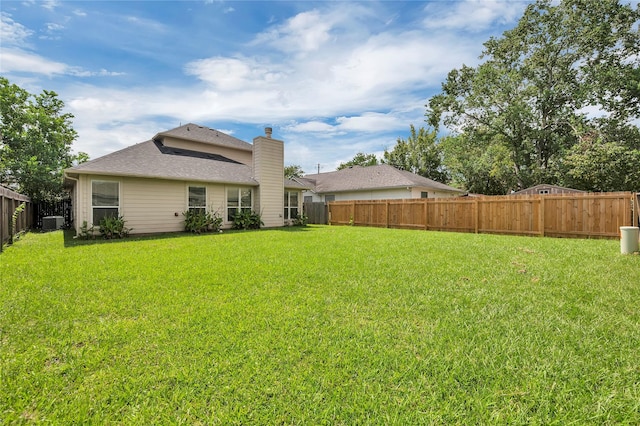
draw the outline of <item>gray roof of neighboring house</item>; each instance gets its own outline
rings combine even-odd
[[[355,166],[332,172],[306,175],[298,180],[307,183],[313,187],[315,192],[320,193],[340,192],[413,187],[422,187],[440,191],[462,193],[466,192],[442,183],[405,171],[399,170],[389,165],[380,165],[363,167]]]
[[[153,141],[146,141],[106,155],[71,168],[66,170],[67,174],[94,174],[182,180],[200,181],[254,185],[259,185],[253,177],[252,167],[230,160],[224,162],[224,157],[216,156],[218,159],[185,155],[178,155],[162,152],[161,145]]]
[[[217,130],[205,127],[193,123],[189,123],[179,127],[163,132],[158,133],[153,139],[162,139],[162,137],[167,136],[204,143],[218,145],[248,151],[254,150],[252,144],[221,132]]]

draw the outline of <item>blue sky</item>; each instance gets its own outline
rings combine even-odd
[[[380,154],[393,147],[398,137],[407,138],[410,124],[424,126],[425,102],[437,92],[450,69],[478,64],[483,42],[514,26],[529,2],[504,0],[316,2],[308,1],[81,1],[3,0],[1,5],[0,74],[32,93],[53,89],[66,104],[66,111],[74,114],[73,124],[79,135],[72,149],[87,152],[93,158],[151,138],[157,133],[190,122],[218,129],[250,142],[268,126],[273,127],[273,137],[285,140],[285,164],[298,164],[308,173],[330,171],[359,152]]]

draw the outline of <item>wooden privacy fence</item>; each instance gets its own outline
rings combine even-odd
[[[303,205],[303,210],[308,219],[308,224],[327,224],[328,211],[327,206],[324,202],[305,202]]]
[[[619,238],[619,226],[638,225],[638,197],[630,192],[610,193],[586,193],[504,196],[387,200],[341,201],[329,203],[329,223],[333,225],[351,225],[463,232],[586,238],[594,237],[607,238]]]
[[[10,234],[10,226],[13,215],[16,209],[22,202],[26,202],[26,208],[18,215],[15,228],[13,231],[15,234],[32,226],[33,208],[30,198],[26,196],[13,191],[7,188],[0,186],[0,251],[2,251],[2,246],[12,237]]]

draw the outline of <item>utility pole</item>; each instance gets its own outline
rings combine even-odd
[[[320,163],[318,163],[317,166],[317,172],[319,175],[320,171],[320,166],[321,168]]]

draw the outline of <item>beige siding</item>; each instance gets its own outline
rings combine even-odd
[[[169,137],[165,137],[163,140],[164,145],[168,147],[180,148],[221,155],[228,158],[242,163],[250,166],[252,162],[252,155],[251,151],[247,151],[205,143],[190,141]]]
[[[84,220],[92,224],[91,191],[91,180],[101,180],[118,181],[120,185],[120,214],[124,217],[127,227],[132,228],[131,234],[161,233],[166,232],[176,232],[184,230],[184,217],[182,213],[188,209],[188,185],[203,186],[203,183],[193,183],[178,181],[140,178],[115,178],[111,176],[95,176],[81,175],[75,192],[76,212],[75,225],[76,233]],[[205,184],[207,191],[207,208],[212,211],[218,211],[224,215],[225,197],[225,189],[223,185]]]
[[[417,187],[412,189],[410,198],[421,198],[421,192],[428,192],[428,198],[444,198],[457,197],[463,195],[463,192],[459,193],[442,191],[434,190],[430,188],[421,188]]]
[[[261,215],[265,227],[279,227],[284,225],[283,213],[284,199],[284,146],[283,142],[278,140],[264,137],[258,137],[253,140],[254,148],[253,163],[255,178],[260,184],[256,197],[257,203],[253,206]]]
[[[132,233],[149,233],[172,232],[184,230],[182,212],[186,210],[187,198],[187,187],[185,182],[162,180],[126,178],[122,184],[121,190],[121,213],[126,221],[126,226],[132,228]]]
[[[302,196],[312,196],[314,202],[325,201],[325,195],[335,195],[335,201],[368,200],[404,199],[413,198],[421,198],[421,192],[428,192],[428,198],[446,198],[459,196],[463,193],[453,193],[434,190],[431,188],[397,188],[393,189],[385,189],[366,191],[355,191],[320,194],[313,193],[312,191],[303,191]]]
[[[411,192],[405,188],[399,188],[395,189],[389,189],[369,191],[358,191],[335,193],[335,201],[354,200],[388,199],[396,199],[411,198]]]

